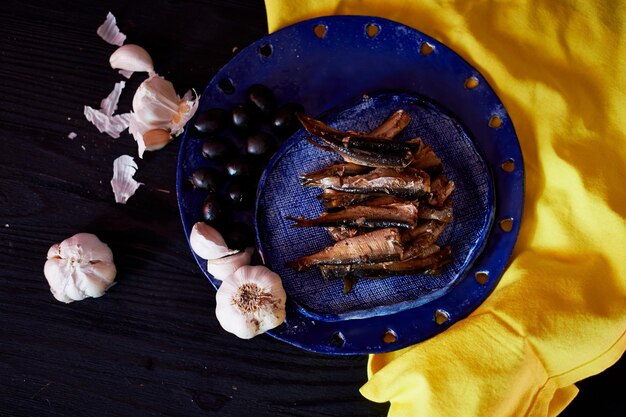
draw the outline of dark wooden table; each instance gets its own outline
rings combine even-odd
[[[202,275],[187,247],[177,210],[175,176],[179,140],[139,161],[138,181],[145,183],[127,205],[116,204],[109,184],[114,159],[123,154],[136,155],[136,143],[126,134],[116,140],[100,133],[83,117],[83,105],[97,106],[121,77],[108,66],[109,55],[116,49],[96,36],[96,29],[111,10],[130,43],[142,44],[153,56],[157,72],[169,78],[181,92],[193,87],[200,91],[232,56],[234,47],[243,47],[267,33],[264,5],[261,0],[174,1],[115,1],[104,3],[69,1],[2,1],[0,11],[0,415],[31,416],[170,415],[273,416],[385,416],[389,405],[368,402],[357,390],[366,380],[366,356],[332,357],[305,352],[264,335],[251,341],[240,340],[222,330],[214,316],[214,289]],[[95,233],[112,248],[118,269],[118,284],[104,297],[65,305],[54,300],[42,272],[48,246],[81,231]],[[563,416],[586,416],[590,409],[598,416],[622,416],[624,361],[603,374],[580,383],[581,393]],[[119,108],[130,110],[131,96],[143,77],[134,76],[127,84]],[[68,139],[69,132],[77,132],[77,138]]]

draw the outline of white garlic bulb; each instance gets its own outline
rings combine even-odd
[[[250,264],[251,258],[255,248],[248,248],[244,251],[228,256],[216,259],[211,259],[207,261],[207,270],[214,278],[222,281],[228,278],[237,270],[242,266]]]
[[[203,222],[197,222],[193,227],[189,237],[190,244],[193,251],[200,257],[204,259],[211,260],[222,258],[240,252],[237,250],[229,249],[222,235],[214,228]]]
[[[101,297],[107,289],[113,285],[116,274],[116,268],[113,262],[113,256],[109,247],[98,239],[95,235],[87,233],[79,233],[65,240],[58,244],[54,244],[49,250],[44,268],[44,274],[50,286],[51,292],[57,300],[67,303],[82,300],[89,297]]]
[[[190,89],[182,98],[177,95],[172,83],[159,75],[153,74],[140,85],[133,98],[133,111],[129,124],[129,131],[138,143],[141,153],[145,150],[153,150],[144,143],[144,134],[155,129],[162,129],[170,132],[172,136],[176,136],[182,132],[186,123],[190,120],[196,111],[199,103],[199,97],[195,96]]]
[[[223,329],[241,338],[248,339],[274,328],[283,323],[286,315],[285,307],[286,299],[286,294],[279,276],[264,266],[243,266],[227,279],[223,281],[216,294],[216,316]]]

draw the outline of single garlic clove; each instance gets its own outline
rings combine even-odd
[[[255,248],[247,248],[245,251],[221,258],[207,261],[207,270],[214,278],[222,281],[227,279],[238,269],[242,266],[249,265],[254,249]]]
[[[222,282],[216,294],[216,316],[222,327],[227,331],[243,339],[249,339],[276,327],[285,321],[286,313],[285,309],[286,295],[279,276],[264,266],[242,266],[230,277]]]
[[[240,252],[236,250],[229,249],[220,233],[214,228],[203,222],[198,222],[193,227],[189,239],[192,250],[200,257],[204,259],[211,260],[222,258]]]
[[[110,248],[98,239],[95,235],[87,233],[79,233],[65,240],[59,244],[55,244],[49,249],[44,267],[44,274],[50,286],[51,292],[57,300],[67,303],[90,297],[100,297],[113,285],[116,274],[116,270]]]
[[[135,44],[125,44],[127,45],[120,46],[110,57],[109,61],[112,68],[126,71],[137,72],[147,72],[151,75],[154,74],[154,68],[152,59],[145,49]]]
[[[173,139],[169,131],[163,129],[157,128],[159,129],[152,129],[148,131],[143,134],[143,139],[145,150],[149,151],[153,151],[161,149],[167,145]]]

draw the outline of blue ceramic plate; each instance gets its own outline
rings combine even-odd
[[[307,20],[269,35],[239,52],[215,77],[202,94],[199,112],[215,107],[229,109],[244,101],[247,87],[258,82],[272,88],[281,104],[295,101],[303,105],[307,114],[318,117],[337,128],[368,131],[399,107],[408,111],[413,119],[399,139],[421,136],[441,158],[447,175],[457,184],[452,200],[455,219],[438,242],[452,246],[456,260],[439,276],[409,276],[359,281],[353,291],[344,296],[341,282],[324,282],[315,268],[299,274],[285,266],[285,262],[321,249],[330,242],[323,229],[292,229],[285,215],[313,217],[323,211],[315,196],[319,190],[299,186],[297,175],[327,165],[338,157],[308,144],[301,129],[283,144],[269,163],[259,183],[255,214],[252,209],[233,210],[230,218],[255,225],[258,245],[264,261],[282,277],[289,298],[286,323],[268,333],[279,339],[308,350],[333,354],[375,353],[399,349],[434,336],[478,307],[494,288],[506,266],[518,234],[522,212],[524,179],[522,156],[512,123],[500,101],[483,77],[464,60],[442,44],[416,30],[385,19],[359,16],[336,16]],[[204,136],[189,126],[182,140],[177,179],[178,200],[186,236],[199,219],[204,194],[185,185],[197,167],[215,165],[200,156]],[[243,139],[231,130],[221,133],[243,149]],[[205,261],[195,259],[216,288],[220,284],[206,272]],[[272,132],[267,124],[261,129]]]

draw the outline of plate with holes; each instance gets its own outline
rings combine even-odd
[[[291,228],[284,215],[312,217],[321,210],[314,191],[298,185],[297,175],[331,162],[337,156],[310,145],[302,128],[289,138],[276,137],[279,148],[263,172],[258,187],[256,207],[230,211],[232,220],[254,225],[260,260],[281,275],[288,295],[286,323],[267,333],[278,339],[307,350],[330,354],[359,354],[391,351],[414,344],[436,335],[477,308],[494,289],[505,268],[518,235],[523,206],[524,174],[522,155],[512,122],[501,102],[481,74],[445,45],[414,29],[386,19],[363,16],[333,16],[306,20],[263,38],[244,49],[219,71],[202,94],[199,112],[216,107],[228,110],[245,101],[247,87],[260,82],[273,90],[280,104],[299,102],[306,112],[338,128],[367,131],[400,107],[408,111],[413,119],[400,139],[419,135],[441,158],[447,175],[458,184],[452,199],[455,218],[438,243],[451,245],[456,259],[438,277],[408,276],[374,280],[360,280],[351,293],[343,294],[340,283],[325,281],[314,271],[297,274],[287,268],[285,262],[324,247],[328,238],[319,231]],[[206,137],[193,128],[195,118],[188,126],[182,139],[177,174],[177,194],[185,235],[200,218],[204,194],[187,186],[191,173],[199,167],[214,165],[201,156],[201,146]],[[231,129],[220,134],[229,137],[240,150],[244,148],[243,139]],[[205,262],[196,257],[201,268],[216,289],[220,283],[207,273]],[[268,123],[260,128],[274,134]]]

